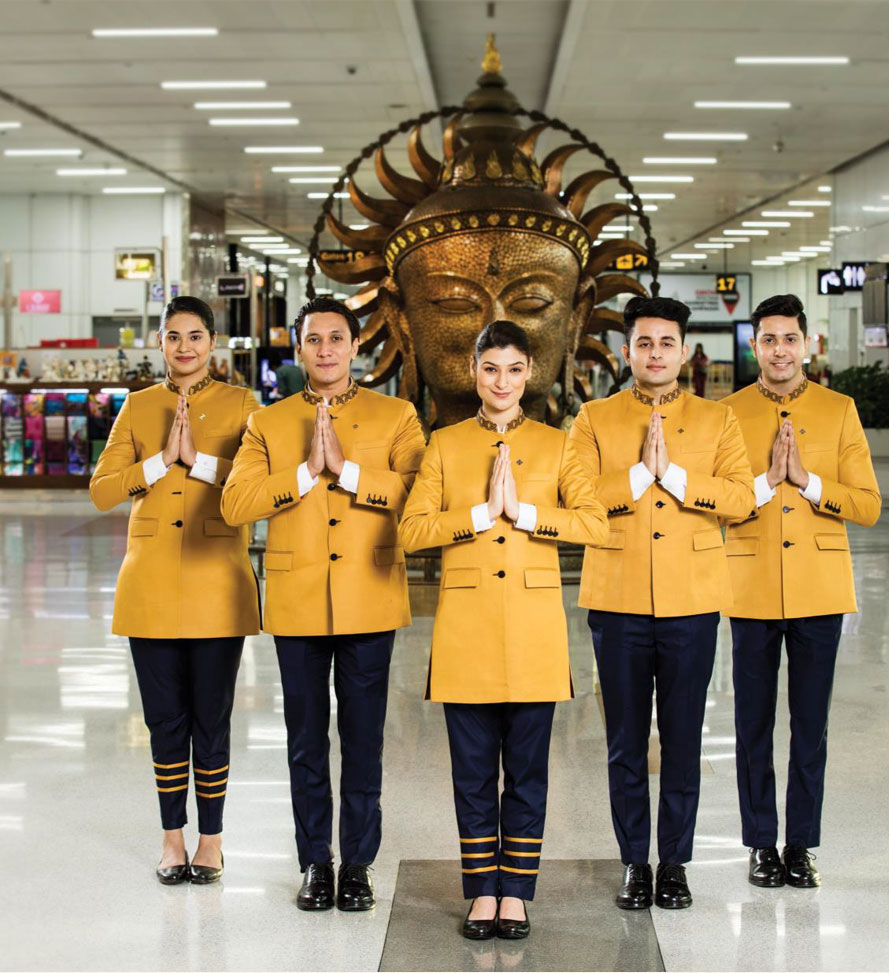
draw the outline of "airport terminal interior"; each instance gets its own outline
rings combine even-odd
[[[302,876],[294,839],[284,695],[272,633],[247,636],[234,695],[221,879],[165,886],[155,876],[162,840],[149,739],[128,637],[111,632],[120,567],[134,535],[129,516],[145,487],[100,513],[88,488],[127,398],[170,380],[157,335],[167,303],[196,296],[211,307],[217,340],[208,363],[211,379],[245,389],[262,418],[306,379],[295,346],[297,312],[313,296],[346,302],[362,328],[350,375],[358,385],[414,404],[426,434],[474,415],[460,394],[476,334],[497,317],[514,317],[531,331],[540,396],[525,403],[531,417],[567,431],[583,403],[629,390],[634,380],[622,357],[624,308],[631,297],[659,293],[691,308],[679,389],[715,403],[756,382],[753,310],[772,295],[796,294],[808,319],[807,381],[853,398],[882,497],[889,492],[889,71],[887,3],[877,0],[162,0],[0,0],[0,535],[0,970],[480,970],[888,970],[889,520],[847,526],[858,612],[844,614],[830,713],[817,888],[751,885],[738,796],[732,630],[721,618],[702,731],[700,801],[688,879],[692,908],[615,908],[624,867],[612,823],[604,701],[585,610],[579,606],[582,548],[558,542],[574,698],[555,705],[546,825],[528,938],[469,940],[460,934],[466,910],[444,706],[424,699],[443,555],[429,548],[386,563],[406,581],[413,622],[394,635],[383,752],[382,841],[372,867],[376,906],[366,911],[297,909]],[[782,846],[790,732],[786,656],[781,665],[773,743]],[[261,595],[280,561],[269,560],[266,519],[243,529]],[[338,699],[331,681],[330,759],[335,805],[339,809]],[[653,821],[662,759],[654,718],[647,756]],[[185,847],[197,849],[198,821],[190,791]],[[198,609],[211,595],[199,586],[177,594]],[[538,290],[510,298],[512,283],[528,278]]]

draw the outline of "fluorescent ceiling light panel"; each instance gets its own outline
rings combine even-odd
[[[810,218],[814,217],[814,213],[810,211],[800,210],[767,210],[761,212],[761,216],[769,218]]]
[[[670,200],[676,198],[675,194],[669,193],[637,193],[639,200]],[[614,195],[616,199],[624,200],[628,200],[632,199],[632,194],[626,193],[619,193]]]
[[[736,64],[743,65],[845,65],[850,63],[849,57],[843,56],[738,56],[734,59]]]
[[[818,185],[818,191],[822,193],[828,193],[832,192],[832,186],[828,185]]]
[[[91,31],[93,37],[101,38],[114,37],[182,37],[216,36],[220,33],[217,27],[172,27],[166,28],[155,27],[151,28],[117,28],[95,29]]]
[[[340,172],[342,167],[337,165],[303,166],[275,166],[270,169],[274,173],[310,173],[327,172],[336,173]]]
[[[772,266],[777,266],[777,262],[764,259],[759,260],[750,260],[751,265],[756,266],[763,266],[767,267]]]
[[[349,228],[355,230],[364,230],[369,228],[369,224],[349,224]]]
[[[719,133],[707,132],[666,132],[663,136],[664,140],[683,141],[744,141],[748,139],[747,133],[737,132],[723,132]]]
[[[876,213],[880,213],[889,212],[889,206],[885,206],[863,205],[862,210],[866,212]]]
[[[770,231],[763,229],[728,229],[723,231],[723,236],[742,236],[746,237],[757,236],[767,236]]]
[[[83,176],[119,176],[127,174],[127,169],[123,168],[60,168],[55,171],[58,176],[72,177]]]
[[[235,126],[294,126],[299,124],[299,119],[290,117],[292,118],[215,118],[209,119],[210,126],[226,126],[230,127]]]
[[[273,236],[253,234],[254,235],[243,236],[240,238],[240,242],[245,243],[284,243],[284,238],[280,236]]]
[[[793,106],[787,101],[696,101],[693,106],[698,109],[755,110],[778,110],[789,109]]]
[[[620,225],[608,225],[603,228],[603,232],[614,233],[630,233],[635,230],[635,226],[622,224]]]
[[[707,258],[705,254],[691,253],[671,253],[671,258],[675,260],[706,260]]]
[[[165,81],[160,83],[163,90],[232,90],[263,89],[267,87],[267,83],[262,80],[232,80],[226,81]]]
[[[825,253],[831,252],[833,248],[829,245],[822,245],[816,246],[802,246],[798,249],[802,252]]]
[[[658,206],[654,204],[647,204],[642,206],[642,210],[645,212],[658,212]]]
[[[345,199],[351,198],[348,192],[339,192],[331,194],[329,193],[315,192],[306,193],[308,199],[326,199],[329,195],[333,195],[334,198]]]
[[[334,174],[329,176],[309,177],[293,177],[288,180],[289,183],[294,184],[330,184],[336,181],[338,177]]]
[[[729,242],[733,243],[746,242],[750,242],[750,237],[746,236],[736,236],[727,241],[723,238],[717,237],[708,238],[710,243],[716,243]]]
[[[320,146],[248,146],[243,149],[246,154],[318,154],[323,153],[324,149]]]
[[[165,193],[165,187],[153,186],[151,187],[104,187],[102,190],[103,194],[112,194],[127,195],[131,194],[138,195],[161,194]]]
[[[4,150],[4,155],[8,157],[80,157],[83,153],[83,149],[68,148],[63,149],[8,149]]]
[[[694,177],[685,175],[634,175],[629,177],[630,181],[634,183],[694,183]]]
[[[829,200],[789,200],[787,205],[793,207],[828,207],[832,204]]]
[[[713,165],[717,163],[716,157],[656,157],[649,156],[643,158],[643,164],[656,165]]]
[[[216,101],[208,102],[196,102],[193,107],[198,110],[243,110],[288,109],[292,107],[291,101],[268,101],[248,102],[226,101]]]
[[[308,262],[308,257],[301,257],[299,258],[289,258],[287,261],[288,264],[295,264],[301,266],[307,266]]]
[[[21,128],[21,122],[17,121],[0,121],[0,130],[10,130],[17,129]]]
[[[788,221],[742,221],[742,226],[746,228],[779,228],[790,227],[792,224]]]
[[[697,249],[708,250],[729,249],[733,249],[735,245],[733,242],[711,242],[709,243],[695,243],[694,246]]]
[[[659,261],[659,268],[667,268],[672,269],[681,268],[685,266],[685,262],[675,261]]]

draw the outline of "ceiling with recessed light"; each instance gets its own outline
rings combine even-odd
[[[326,188],[348,162],[380,133],[425,110],[459,102],[474,87],[487,31],[496,32],[507,81],[523,105],[564,120],[600,144],[636,181],[666,265],[733,269],[822,256],[831,239],[831,170],[889,139],[889,115],[885,112],[886,33],[881,2],[694,0],[321,0],[175,0],[145,4],[78,0],[0,1],[0,32],[5,52],[0,68],[0,193],[147,192],[188,190],[224,197],[232,228],[247,232],[254,225],[279,233],[283,244],[306,246]],[[364,166],[356,181],[371,193],[381,192],[370,167]],[[395,141],[390,156],[395,165],[408,172],[404,142]],[[565,172],[569,179],[594,163],[576,155]],[[339,201],[345,223],[364,222],[346,199]],[[543,153],[559,142],[548,135],[538,146]],[[435,149],[440,131],[430,130],[425,143]]]

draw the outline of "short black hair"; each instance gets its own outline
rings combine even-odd
[[[793,317],[797,318],[801,332],[807,337],[807,320],[802,303],[796,295],[792,294],[774,295],[764,300],[756,307],[751,316],[755,336],[758,331],[761,320],[766,317],[773,316]]]
[[[192,314],[200,318],[211,337],[216,333],[214,315],[213,311],[208,304],[199,298],[185,295],[175,297],[165,306],[161,315],[159,331],[163,332],[166,328],[168,320],[177,314],[182,313]]]
[[[522,353],[530,360],[531,356],[530,340],[525,329],[511,321],[505,320],[497,320],[486,326],[477,337],[475,344],[475,358],[477,362],[485,351],[495,348],[500,349],[513,346]]]
[[[680,301],[671,298],[661,297],[634,297],[624,307],[624,332],[626,343],[629,345],[637,318],[658,318],[675,322],[679,326],[681,341],[685,341],[687,325],[691,312],[689,307]]]
[[[359,320],[352,310],[340,301],[326,296],[319,296],[310,300],[299,309],[294,323],[297,346],[301,344],[301,330],[306,317],[314,313],[336,313],[343,317],[348,325],[352,341],[359,339],[361,327]]]

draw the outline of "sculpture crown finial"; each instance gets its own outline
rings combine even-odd
[[[481,64],[482,70],[486,73],[500,74],[502,71],[502,61],[500,53],[496,46],[494,33],[487,34],[487,42],[486,51]]]

